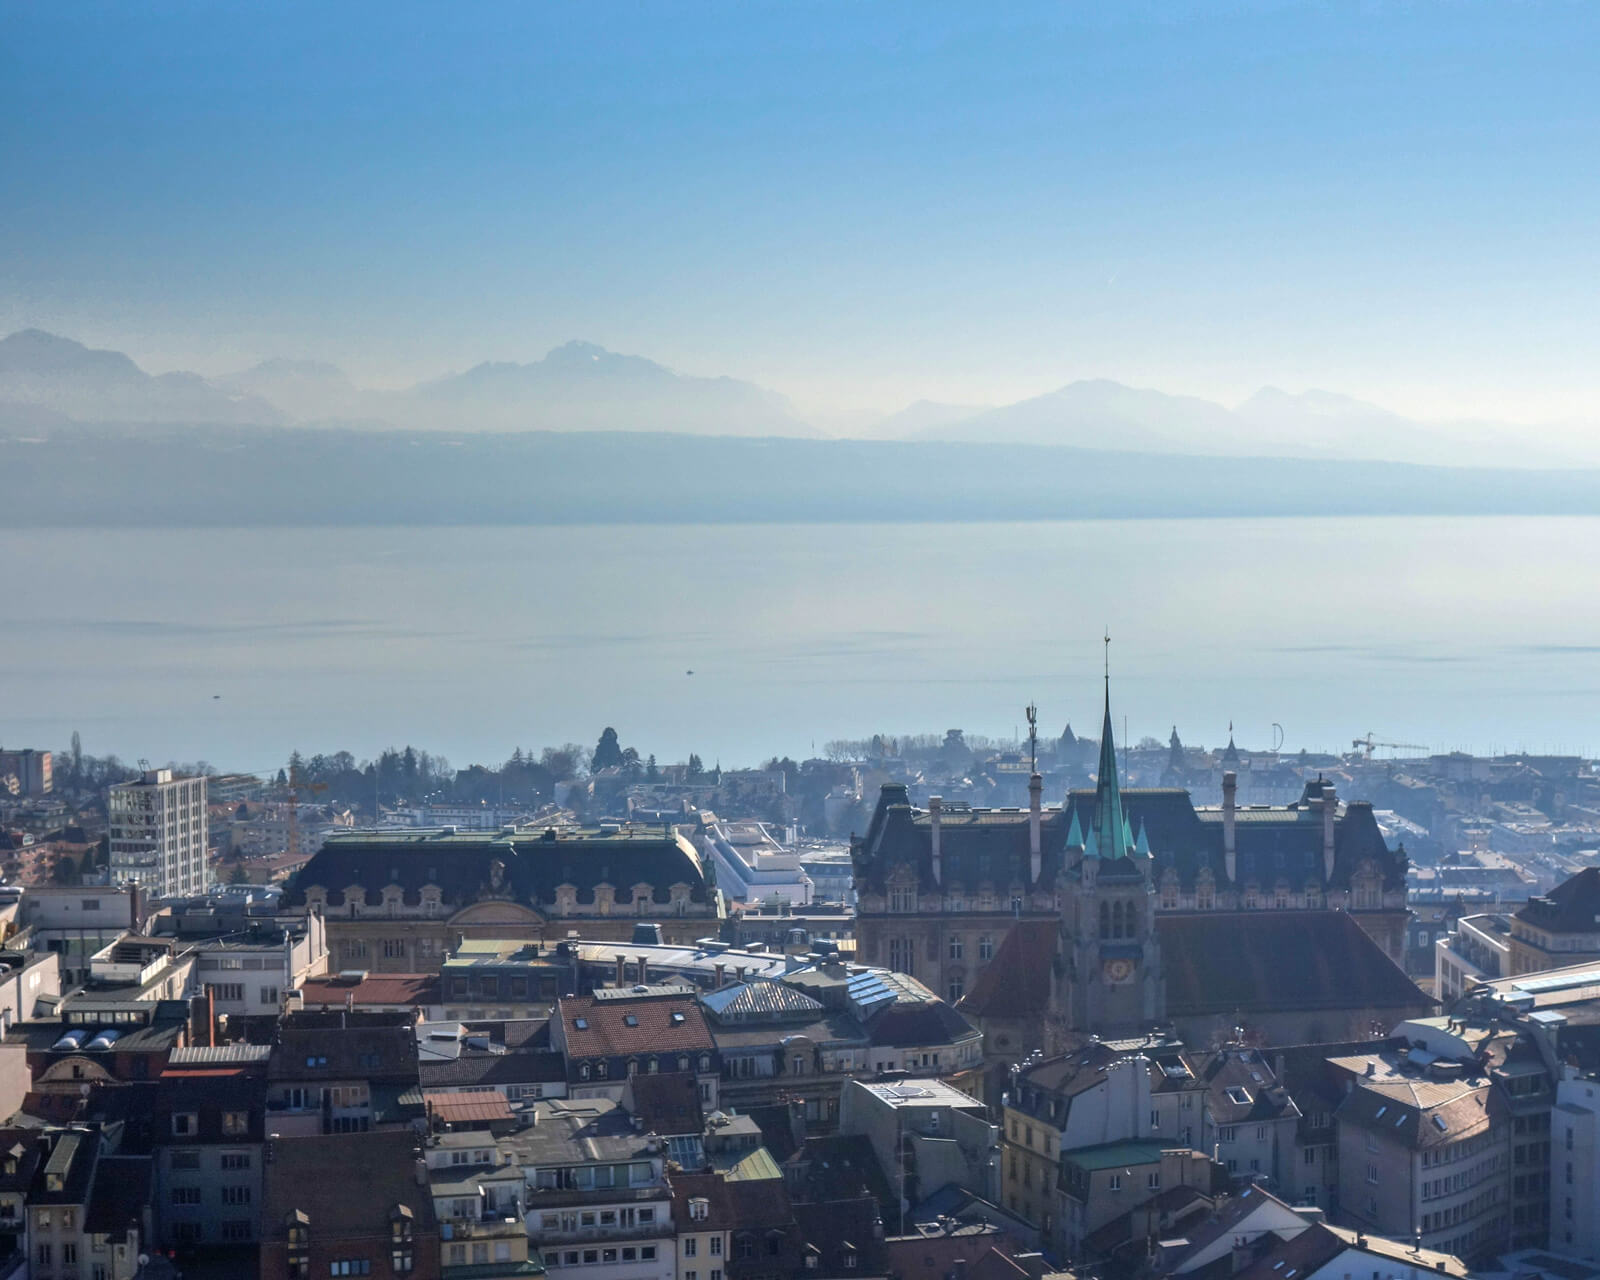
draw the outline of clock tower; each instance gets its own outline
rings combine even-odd
[[[1154,920],[1155,902],[1147,840],[1131,832],[1121,800],[1107,684],[1095,793],[1090,803],[1068,801],[1071,812],[1063,863],[1065,869],[1055,1015],[1068,1032],[1118,1038],[1140,1034],[1165,1017],[1165,992]]]

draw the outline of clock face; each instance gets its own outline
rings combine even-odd
[[[1125,958],[1115,958],[1104,961],[1103,972],[1106,981],[1113,984],[1124,983],[1132,977],[1134,970],[1134,965],[1132,960]]]

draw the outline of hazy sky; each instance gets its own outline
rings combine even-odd
[[[0,3],[0,330],[35,324],[130,352],[148,368],[223,372],[271,354],[328,358],[367,382],[404,383],[487,359],[531,359],[572,336],[651,356],[686,371],[742,376],[787,392],[804,408],[897,407],[916,397],[998,403],[1092,375],[1234,400],[1264,384],[1339,389],[1413,412],[1600,417],[1600,60],[1600,6],[1588,4],[877,4],[551,3]]]

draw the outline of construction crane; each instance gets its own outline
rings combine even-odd
[[[1372,760],[1375,748],[1427,752],[1431,749],[1423,744],[1412,744],[1377,740],[1370,730],[1366,737],[1352,740],[1352,749],[1363,749],[1365,760]]]
[[[298,767],[291,767],[288,777],[288,814],[287,853],[292,856],[298,856],[298,838],[297,809],[300,791],[304,791],[313,795],[329,790],[327,783],[303,781]]]

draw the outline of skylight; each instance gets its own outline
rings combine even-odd
[[[1375,1115],[1375,1119],[1381,1119],[1387,1111],[1387,1105],[1381,1105],[1378,1109]]]
[[[1226,1095],[1231,1102],[1237,1105],[1249,1105],[1251,1101],[1251,1096],[1247,1089],[1241,1086],[1229,1086],[1225,1091]]]
[[[588,1023],[586,1018],[580,1017],[574,1018],[574,1025],[576,1029],[582,1031],[588,1029]]]
[[[675,1025],[684,1023],[685,1019],[685,1015],[681,1012],[674,1011],[671,1015],[671,1022]]]
[[[626,1026],[635,1027],[639,1026],[638,1020],[636,1015],[630,1013],[625,1015],[623,1020]]]

